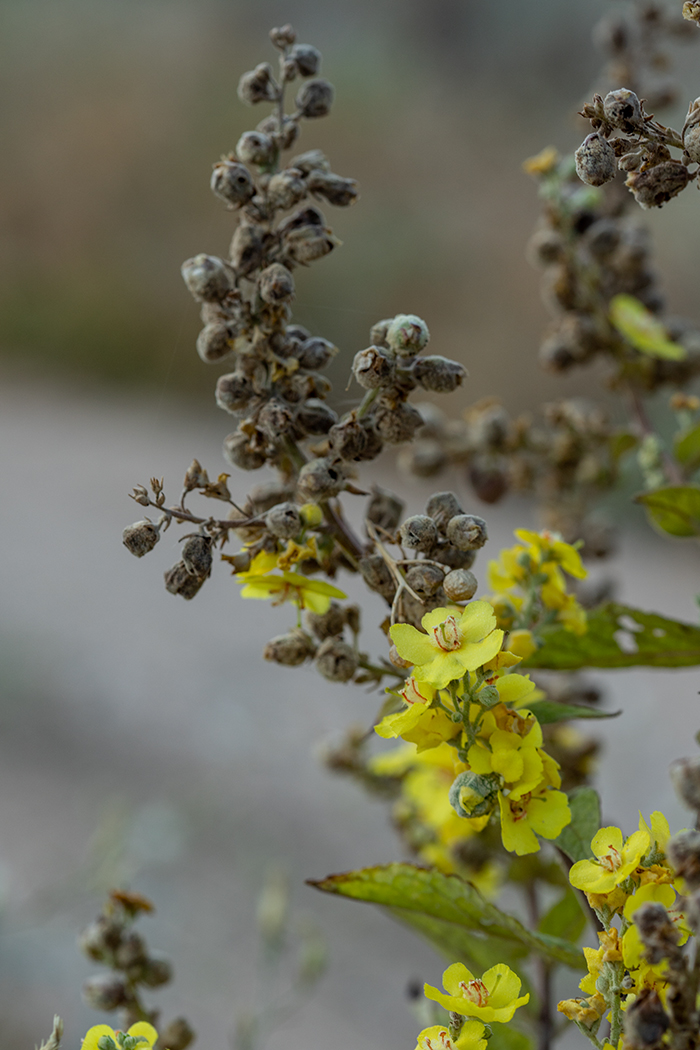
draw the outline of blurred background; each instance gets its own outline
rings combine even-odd
[[[41,0],[0,0],[0,327],[3,589],[0,625],[0,1047],[30,1045],[48,1033],[54,1011],[65,1016],[67,1048],[100,1018],[80,1003],[79,985],[92,970],[75,948],[75,934],[98,910],[103,889],[120,881],[156,898],[157,914],[143,925],[151,943],[175,955],[177,983],[162,996],[165,1014],[188,1013],[204,1046],[226,1046],[236,1010],[254,994],[254,901],[268,864],[286,865],[297,907],[315,916],[329,941],[331,968],[316,998],[272,1039],[271,1050],[330,1038],[339,1047],[401,1046],[416,1035],[405,989],[411,979],[437,979],[442,966],[431,950],[366,907],[324,899],[303,885],[304,878],[401,857],[383,806],[323,772],[316,752],[323,741],[374,715],[377,697],[324,683],[312,670],[285,671],[261,660],[266,639],[290,626],[290,611],[239,601],[235,584],[218,573],[191,605],[165,594],[160,573],[176,558],[170,533],[146,564],[127,556],[119,531],[137,516],[126,492],[156,474],[173,493],[193,454],[216,476],[228,423],[213,405],[215,373],[193,351],[199,317],[178,275],[182,260],[199,252],[225,253],[233,219],[207,189],[212,163],[262,117],[235,98],[240,73],[272,55],[266,32],[286,20],[320,50],[338,97],[331,118],[305,125],[299,149],[323,147],[337,172],[360,180],[358,206],[327,215],[344,246],[297,279],[296,320],[340,346],[335,378],[342,399],[349,362],[375,320],[406,309],[427,318],[434,350],[464,362],[471,379],[445,406],[455,416],[477,398],[496,392],[514,410],[534,408],[544,399],[594,391],[590,375],[553,380],[537,370],[536,351],[546,315],[523,249],[539,211],[534,185],[520,170],[523,159],[551,143],[563,152],[576,147],[584,131],[574,112],[595,83],[599,62],[590,29],[612,0],[531,0],[485,4],[470,0]],[[598,675],[611,705],[628,711],[598,734],[607,741],[599,777],[612,820],[635,824],[638,812],[665,805],[673,826],[685,821],[666,784],[665,767],[698,728],[696,673]],[[619,555],[610,568],[628,601],[695,621],[695,550],[654,541],[636,515],[625,509]],[[671,311],[692,315],[697,306],[697,197],[690,190],[670,207],[649,215]],[[509,541],[513,527],[534,521],[530,507],[513,500],[488,512],[492,551]],[[698,50],[677,51],[681,102],[664,120],[682,125],[687,99],[700,95]],[[431,487],[404,479],[410,512],[421,510]],[[363,478],[380,481],[394,471],[388,457]],[[369,602],[366,641],[380,645]],[[464,478],[439,482],[468,498]],[[232,479],[241,498],[250,479]]]

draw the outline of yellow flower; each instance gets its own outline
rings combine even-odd
[[[559,1002],[556,1009],[562,1013],[570,1020],[583,1025],[587,1028],[592,1028],[600,1019],[607,1009],[604,997],[596,992],[589,998],[573,998]]]
[[[540,846],[535,833],[547,839],[555,839],[571,820],[571,814],[566,793],[550,789],[545,786],[517,799],[499,792],[498,796],[501,820],[502,841],[505,849],[520,856],[538,851]]]
[[[492,607],[487,602],[473,601],[463,609],[438,608],[426,614],[421,621],[425,633],[420,632],[410,624],[396,624],[391,627],[390,634],[400,656],[420,669],[420,680],[429,682],[437,688],[444,688],[452,681],[461,679],[467,671],[472,671],[489,661],[500,651],[504,632],[495,629],[496,622]]]
[[[118,1050],[122,1047],[132,1048],[152,1048],[158,1036],[156,1029],[150,1024],[142,1021],[132,1025],[126,1033],[116,1031],[106,1024],[101,1024],[91,1027],[82,1041],[82,1050],[112,1050],[107,1040],[111,1040],[112,1045]],[[97,1046],[103,1039],[102,1046]]]
[[[467,1021],[463,1025],[457,1037],[453,1039],[450,1035],[447,1027],[439,1025],[433,1026],[423,1030],[418,1036],[416,1050],[485,1050],[487,1042],[484,1036],[484,1025],[476,1021]]]
[[[650,835],[646,829],[640,829],[624,841],[621,830],[612,826],[599,830],[591,842],[591,849],[597,860],[582,860],[575,863],[572,867],[569,874],[571,885],[588,893],[607,893],[633,873],[638,866],[650,843]]]
[[[400,695],[407,706],[402,711],[385,716],[375,728],[375,732],[384,739],[400,737],[407,741],[417,743],[419,751],[436,747],[442,742],[454,738],[461,730],[461,726],[453,721],[447,713],[439,708],[429,708],[436,691],[429,683],[421,682],[410,676],[405,683]]]
[[[489,750],[478,742],[468,749],[467,760],[471,769],[478,774],[485,775],[492,773],[500,775],[508,786],[517,785],[519,797],[535,789],[542,779],[543,765],[538,749],[542,742],[542,733],[540,725],[536,722],[525,736],[497,729],[491,735],[488,741]]]
[[[443,973],[443,983],[446,993],[426,984],[423,992],[428,999],[438,1002],[447,1010],[488,1023],[497,1022],[505,1023],[511,1020],[517,1008],[529,1002],[529,994],[518,998],[522,981],[506,964],[498,963],[485,972],[482,978],[476,978],[462,963],[454,963]]]
[[[647,831],[652,845],[656,845],[659,851],[665,855],[668,842],[671,836],[670,829],[667,818],[659,811],[654,811],[650,817],[650,828],[640,813],[640,829]]]
[[[523,629],[519,629],[511,632],[508,638],[508,650],[522,659],[527,659],[537,650],[537,644],[534,639],[531,631]]]
[[[631,924],[622,938],[622,951],[625,964],[630,970],[638,968],[645,960],[643,959],[644,947],[634,920],[634,914],[642,905],[650,902],[662,904],[667,910],[671,919],[677,926],[679,937],[679,944],[685,944],[690,934],[688,927],[684,924],[682,912],[674,909],[677,895],[675,890],[670,884],[656,883],[649,883],[639,887],[633,896],[629,897],[624,907],[623,915]],[[660,966],[657,972],[660,977],[665,966]]]
[[[273,605],[277,605],[289,599],[301,609],[308,609],[317,614],[324,614],[330,606],[332,598],[343,599],[347,597],[345,593],[323,580],[316,580],[294,572],[285,571],[280,575],[269,573],[265,575],[246,573],[238,574],[237,578],[245,584],[241,593],[243,598],[259,598],[263,599],[274,598]]]
[[[579,983],[580,990],[593,995],[596,991],[596,983],[602,972],[603,964],[622,961],[622,955],[620,949],[618,930],[614,927],[607,931],[600,931],[598,935],[600,946],[597,950],[584,945],[583,950],[587,965],[588,973]]]
[[[559,154],[555,147],[551,146],[545,148],[538,154],[525,160],[522,165],[523,169],[527,174],[536,175],[547,175],[554,171],[560,159]]]

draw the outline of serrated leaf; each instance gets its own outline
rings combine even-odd
[[[634,500],[645,507],[649,520],[658,530],[673,536],[686,538],[700,535],[700,487],[688,485],[689,486],[671,486],[638,495]]]
[[[604,667],[611,668],[641,666],[669,667],[694,666],[700,664],[700,628],[695,626],[620,604],[611,602],[589,611],[586,634],[578,636],[558,625],[542,630],[544,645],[520,665],[524,667],[558,670],[574,670],[583,667]]]
[[[476,888],[456,875],[449,875],[403,863],[395,863],[331,876],[321,881],[310,880],[309,884],[325,892],[384,906],[396,914],[397,908],[402,914],[402,921],[412,922],[427,936],[429,927],[421,920],[417,922],[410,915],[428,917],[470,933],[472,938],[497,938],[576,969],[585,968],[585,961],[580,950],[566,940],[529,930],[516,918],[504,912],[481,895]]]
[[[569,886],[564,894],[545,914],[540,921],[538,928],[540,933],[557,935],[575,943],[581,935],[588,919],[584,912],[579,897]]]
[[[621,711],[611,712],[604,711],[588,706],[559,703],[554,701],[542,700],[528,705],[527,709],[533,713],[541,724],[551,724],[576,718],[593,719],[602,719],[616,717],[621,714]]]
[[[685,466],[688,471],[693,471],[700,466],[700,425],[688,429],[676,435],[674,442],[674,447],[675,455],[678,461]]]
[[[575,789],[569,793],[569,805],[571,812],[571,821],[554,841],[554,844],[574,862],[591,857],[591,841],[601,826],[600,800],[596,791],[592,787],[584,786]]]
[[[665,328],[643,304],[632,295],[620,294],[613,297],[610,302],[609,317],[611,323],[616,329],[636,350],[654,357],[672,360],[682,360],[687,356],[685,348],[669,339]]]

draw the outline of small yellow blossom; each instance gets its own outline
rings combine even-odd
[[[461,730],[461,726],[453,721],[447,713],[439,708],[430,709],[430,704],[437,690],[429,683],[419,681],[413,676],[409,676],[400,694],[406,706],[403,710],[397,713],[386,715],[375,728],[375,732],[384,739],[400,737],[407,741],[417,743],[419,751],[438,746],[441,742],[454,738]]]
[[[604,963],[613,963],[622,961],[622,955],[620,947],[618,930],[613,927],[608,931],[599,931],[598,935],[600,946],[597,950],[584,945],[583,950],[587,965],[588,973],[579,983],[580,989],[590,995],[596,993],[596,983],[601,974]]]
[[[450,1035],[447,1027],[439,1025],[433,1026],[423,1030],[418,1036],[416,1050],[485,1050],[487,1044],[484,1025],[477,1021],[467,1021],[463,1025],[457,1037],[453,1039]]]
[[[596,859],[578,861],[572,867],[569,874],[571,885],[588,893],[607,893],[622,882],[635,871],[650,844],[650,835],[646,829],[640,829],[624,841],[621,830],[612,826],[598,830],[591,843],[591,849]]]
[[[488,1023],[497,1022],[505,1023],[511,1021],[516,1009],[529,1002],[529,994],[519,997],[522,981],[506,964],[499,963],[487,970],[481,978],[476,978],[462,963],[454,963],[443,974],[444,993],[429,985],[424,985],[424,994],[428,999],[438,1002],[447,1010]]]
[[[83,1039],[81,1050],[98,1050],[98,1042],[104,1038],[109,1039],[117,1050],[125,1043],[125,1036],[132,1041],[127,1044],[134,1048],[148,1048],[152,1048],[158,1037],[157,1031],[151,1024],[141,1021],[132,1025],[126,1033],[116,1031],[106,1024],[101,1024],[91,1027]]]
[[[508,650],[522,659],[527,660],[537,649],[537,644],[530,630],[519,629],[511,632],[508,638]]]
[[[488,749],[478,742],[468,749],[467,760],[470,767],[475,773],[483,775],[494,773],[500,775],[508,786],[517,785],[519,797],[536,788],[542,779],[543,769],[543,762],[538,749],[542,743],[542,733],[540,725],[536,722],[525,736],[498,729],[493,732],[488,741]]]
[[[505,849],[520,856],[538,851],[540,846],[535,833],[547,839],[555,839],[571,821],[571,814],[566,793],[556,790],[551,790],[546,785],[533,792],[516,799],[499,792],[499,802],[502,839]]]
[[[463,609],[438,608],[427,613],[421,621],[425,634],[409,624],[394,624],[390,630],[390,635],[401,657],[412,662],[419,671],[418,677],[438,688],[444,688],[451,682],[462,678],[467,671],[473,671],[495,657],[501,647],[504,632],[496,629],[496,618],[488,602],[473,601]]]
[[[570,1020],[580,1024],[590,1029],[601,1019],[607,1008],[604,997],[597,992],[588,998],[573,998],[559,1002],[556,1009],[563,1014]]]
[[[246,573],[238,574],[237,578],[245,584],[241,593],[244,598],[274,599],[272,604],[277,605],[289,600],[302,609],[307,609],[318,614],[323,614],[329,609],[332,598],[343,599],[347,597],[345,593],[323,580],[316,580],[294,572],[285,571],[280,575],[272,573],[261,575]]]
[[[559,153],[555,147],[551,146],[545,148],[538,154],[525,160],[522,165],[523,169],[527,174],[534,175],[546,175],[554,171],[560,159]]]

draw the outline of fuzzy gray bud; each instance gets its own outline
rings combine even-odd
[[[660,163],[644,171],[630,173],[624,184],[630,189],[639,205],[646,210],[655,207],[660,207],[683,190],[690,180],[690,174],[687,167],[679,161],[669,160]]]
[[[310,398],[301,405],[296,414],[296,422],[308,435],[326,435],[330,429],[337,421],[337,413],[328,406],[322,400],[315,398]]]
[[[302,77],[309,77],[314,76],[319,72],[321,64],[321,54],[316,48],[311,45],[305,44],[296,44],[289,52],[288,58],[295,63],[297,70]]]
[[[576,171],[580,179],[585,183],[592,186],[601,186],[614,178],[617,170],[617,163],[614,151],[605,138],[597,132],[588,135],[575,152]]]
[[[687,830],[679,833],[668,842],[667,855],[670,862],[677,875],[683,878],[691,891],[700,889],[700,831],[694,830]]]
[[[395,365],[393,360],[377,346],[372,346],[359,352],[354,357],[352,369],[353,374],[358,384],[365,389],[373,389],[391,384],[395,374]]]
[[[367,441],[367,429],[353,416],[333,426],[329,432],[329,453],[333,456],[347,461],[360,459],[366,447]]]
[[[232,288],[229,272],[220,258],[204,254],[200,254],[195,257],[187,260],[182,264],[181,271],[186,286],[195,299],[202,302],[208,302],[219,301],[225,297]]]
[[[226,460],[233,466],[246,470],[253,470],[258,469],[264,465],[266,461],[265,455],[257,449],[251,446],[247,435],[240,432],[235,432],[225,437],[223,448],[223,454]]]
[[[317,170],[312,171],[307,180],[308,189],[314,196],[322,198],[332,205],[339,207],[346,207],[355,203],[359,196],[358,184],[355,179],[343,177],[333,173]]]
[[[272,176],[267,186],[268,196],[272,207],[284,210],[290,209],[307,195],[307,187],[302,177],[302,173],[292,168],[288,168]]]
[[[337,348],[329,341],[320,337],[314,337],[304,340],[296,355],[300,367],[312,371],[316,371],[325,367],[328,363],[338,352]]]
[[[334,96],[334,90],[331,84],[325,79],[314,79],[306,82],[301,88],[297,95],[295,103],[302,116],[308,119],[326,116],[330,111]]]
[[[319,149],[314,149],[291,158],[290,166],[299,170],[306,175],[313,171],[330,172],[331,168],[329,161],[323,152]]]
[[[247,407],[254,395],[254,391],[250,379],[241,372],[234,372],[220,376],[217,382],[215,394],[216,402],[219,407],[228,412],[235,413],[243,410]]]
[[[450,520],[454,517],[463,513],[462,509],[454,493],[447,491],[433,494],[428,501],[426,508],[426,512],[435,522],[440,532],[445,533]]]
[[[166,590],[170,593],[181,596],[187,600],[191,600],[199,591],[204,581],[204,578],[198,578],[190,573],[182,560],[164,574]]]
[[[340,682],[347,682],[353,677],[358,666],[358,658],[353,648],[339,638],[328,638],[321,645],[317,651],[315,660],[316,666],[321,675],[329,681]]]
[[[396,529],[402,516],[404,508],[404,503],[392,493],[377,487],[373,492],[366,511],[366,516],[369,522],[389,533],[393,533]]]
[[[241,76],[238,87],[238,96],[242,102],[250,105],[265,101],[276,101],[278,94],[278,88],[273,78],[271,66],[267,63],[260,63],[254,70],[246,72]]]
[[[267,166],[273,162],[276,151],[275,144],[269,136],[259,131],[246,131],[238,140],[235,151],[239,159],[246,164],[254,164],[258,166]]]
[[[258,287],[261,298],[269,304],[276,304],[290,301],[294,296],[294,281],[291,273],[284,265],[277,263],[273,263],[261,272],[258,279]]]
[[[302,522],[296,505],[291,502],[287,501],[275,505],[268,511],[265,517],[266,528],[275,536],[282,539],[291,539],[301,531]]]
[[[428,343],[430,337],[428,327],[422,319],[414,315],[401,314],[394,317],[388,326],[386,333],[386,340],[390,348],[399,355],[411,356],[420,353]]]
[[[445,593],[450,600],[458,602],[468,601],[473,597],[477,590],[478,586],[477,580],[473,573],[467,569],[453,569],[444,578],[443,585]]]
[[[642,123],[641,103],[638,97],[633,91],[622,88],[608,93],[603,102],[605,119],[616,128],[624,132],[631,133],[637,131]]]
[[[247,275],[260,266],[263,259],[263,237],[261,228],[256,224],[241,222],[233,234],[230,249],[230,255],[231,263],[238,274]]]
[[[250,173],[244,165],[230,160],[222,160],[214,164],[210,184],[211,188],[214,194],[227,203],[235,207],[239,207],[247,203],[255,194],[255,187]]]
[[[439,589],[443,582],[444,573],[436,566],[419,562],[410,567],[406,574],[406,583],[422,600],[432,597]]]
[[[683,758],[673,761],[669,770],[672,783],[677,794],[684,804],[696,812],[700,812],[700,757],[694,758]]]
[[[412,439],[417,429],[423,425],[423,420],[419,412],[412,404],[399,403],[394,407],[387,405],[380,405],[374,414],[373,421],[377,431],[382,439],[388,444],[400,444]]]
[[[281,27],[276,27],[271,30],[269,35],[272,43],[278,49],[283,51],[288,47],[294,44],[296,40],[296,33],[291,24],[286,24]],[[163,1046],[170,1046],[167,1042]]]
[[[212,542],[210,537],[202,535],[194,535],[187,538],[183,544],[181,555],[183,563],[190,574],[199,579],[207,577],[211,571],[212,563]]]
[[[195,1033],[185,1018],[179,1017],[169,1022],[164,1028],[161,1028],[159,1036],[159,1043],[168,1050],[185,1050],[192,1043],[195,1038]]]
[[[338,465],[325,458],[318,458],[307,463],[301,468],[298,479],[298,490],[299,496],[303,502],[317,502],[327,500],[337,495],[343,489],[345,482],[344,474]]]
[[[129,552],[139,558],[152,551],[160,538],[158,528],[146,518],[124,529],[122,535],[123,543]]]
[[[484,546],[488,538],[487,525],[484,519],[474,515],[462,514],[452,518],[448,524],[446,532],[448,540],[456,547],[461,550],[475,550]]]
[[[432,355],[418,359],[413,370],[414,376],[424,389],[435,392],[446,393],[452,392],[460,386],[467,373],[466,369],[461,364],[438,355]]]
[[[438,532],[435,522],[431,517],[424,515],[413,515],[404,521],[399,531],[398,538],[401,545],[409,549],[427,552],[433,548],[438,538]]]
[[[306,618],[307,625],[320,641],[324,641],[329,638],[342,636],[346,621],[345,612],[340,604],[334,601],[323,615],[307,611]]]
[[[127,999],[127,994],[124,980],[116,975],[108,974],[100,974],[89,977],[83,984],[83,996],[88,1005],[99,1011],[112,1011],[123,1005]]]
[[[296,628],[283,635],[278,636],[270,640],[265,647],[263,654],[264,659],[286,666],[299,666],[314,655],[315,647],[311,638],[303,630]]]
[[[199,358],[206,363],[217,363],[229,355],[233,349],[234,333],[228,324],[212,323],[205,326],[198,335],[196,345]]]
[[[396,591],[396,583],[386,563],[380,555],[367,555],[360,559],[358,566],[360,572],[367,586],[372,590],[380,594],[390,603]]]

